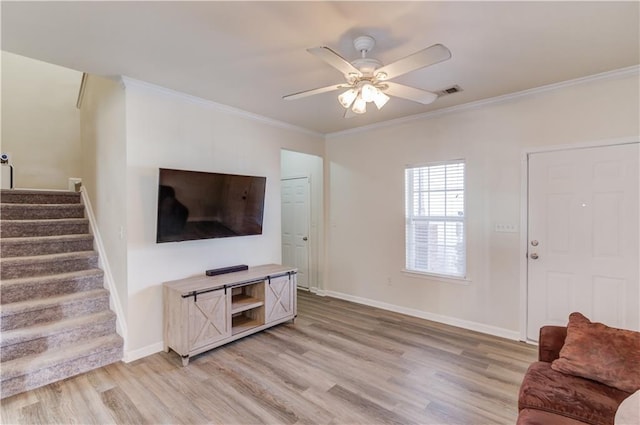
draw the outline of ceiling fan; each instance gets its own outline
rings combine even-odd
[[[447,60],[452,56],[448,48],[441,44],[435,44],[397,61],[384,66],[380,61],[366,56],[369,51],[376,45],[373,37],[367,35],[358,37],[354,41],[354,48],[361,53],[361,57],[350,62],[328,47],[324,46],[307,49],[307,51],[321,59],[345,75],[346,82],[287,95],[283,99],[292,100],[336,90],[343,89],[348,89],[337,97],[340,103],[346,110],[344,116],[349,117],[351,113],[362,114],[366,112],[366,103],[373,102],[379,110],[387,103],[389,96],[393,96],[428,105],[437,99],[439,94],[388,81],[403,74]]]

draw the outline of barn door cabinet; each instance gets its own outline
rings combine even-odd
[[[268,279],[265,288],[265,300],[266,322],[274,322],[292,315],[295,307],[295,302],[296,286],[291,284],[289,276],[284,275]]]
[[[164,283],[163,288],[164,314],[164,349],[167,353],[171,348],[182,357],[183,367],[188,364],[190,357],[203,352],[286,321],[295,319],[297,313],[296,298],[296,269],[271,264],[249,268],[249,270],[216,276],[205,276],[188,278]]]

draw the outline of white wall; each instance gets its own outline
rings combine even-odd
[[[487,331],[514,337],[518,337],[519,321],[520,238],[517,233],[497,233],[492,230],[496,223],[524,225],[520,222],[521,180],[521,155],[525,148],[578,143],[639,135],[639,76],[626,74],[615,78],[598,80],[537,93],[492,104],[360,132],[329,136],[326,142],[326,159],[329,172],[328,262],[329,268],[325,289],[336,295],[363,298],[374,303],[383,303],[453,322],[466,323]],[[463,283],[411,277],[401,272],[404,266],[404,169],[406,164],[418,164],[464,157],[467,165],[468,274],[471,282]]]
[[[121,305],[125,323],[127,318],[127,265],[126,226],[126,189],[127,185],[126,172],[126,142],[125,99],[124,87],[121,82],[95,76],[88,75],[81,112],[81,156],[83,185],[89,196],[105,251],[101,258],[103,264],[107,263],[112,275],[116,293],[112,294]],[[126,333],[124,329],[120,329],[122,333]]]
[[[2,58],[2,152],[10,154],[10,162],[14,167],[14,187],[19,188],[56,189],[68,189],[68,177],[79,177],[81,169],[80,152],[80,114],[76,104],[82,73],[69,69],[3,51]]]
[[[324,147],[322,137],[254,119],[225,107],[137,82],[126,80],[127,160],[127,195],[128,307],[129,359],[152,353],[162,348],[162,282],[203,274],[207,269],[238,264],[254,265],[279,262],[281,258],[280,187],[280,153],[282,148],[322,155]],[[264,218],[262,235],[156,244],[156,233],[158,174],[158,167],[266,176],[267,180]]]
[[[324,194],[323,162],[322,157],[315,155],[311,155],[287,150],[283,150],[281,154],[281,162],[282,178],[302,177],[308,176],[310,180],[310,227],[309,244],[310,266],[309,276],[310,280],[309,285],[310,289],[315,290],[322,288],[322,281],[324,262],[324,208],[323,204]]]

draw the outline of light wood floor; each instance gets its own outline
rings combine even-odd
[[[3,424],[23,423],[140,424],[180,423],[257,424],[514,424],[517,412],[517,392],[526,368],[536,358],[535,347],[334,299],[299,292],[296,324],[284,324],[195,357],[186,368],[181,367],[180,358],[174,353],[159,353],[128,364],[119,363],[26,393],[2,400],[1,419]]]

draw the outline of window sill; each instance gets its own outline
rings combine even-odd
[[[467,277],[456,277],[416,271],[404,269],[402,269],[401,272],[409,277],[422,279],[440,281],[438,282],[452,283],[464,285],[468,285],[473,281]]]

